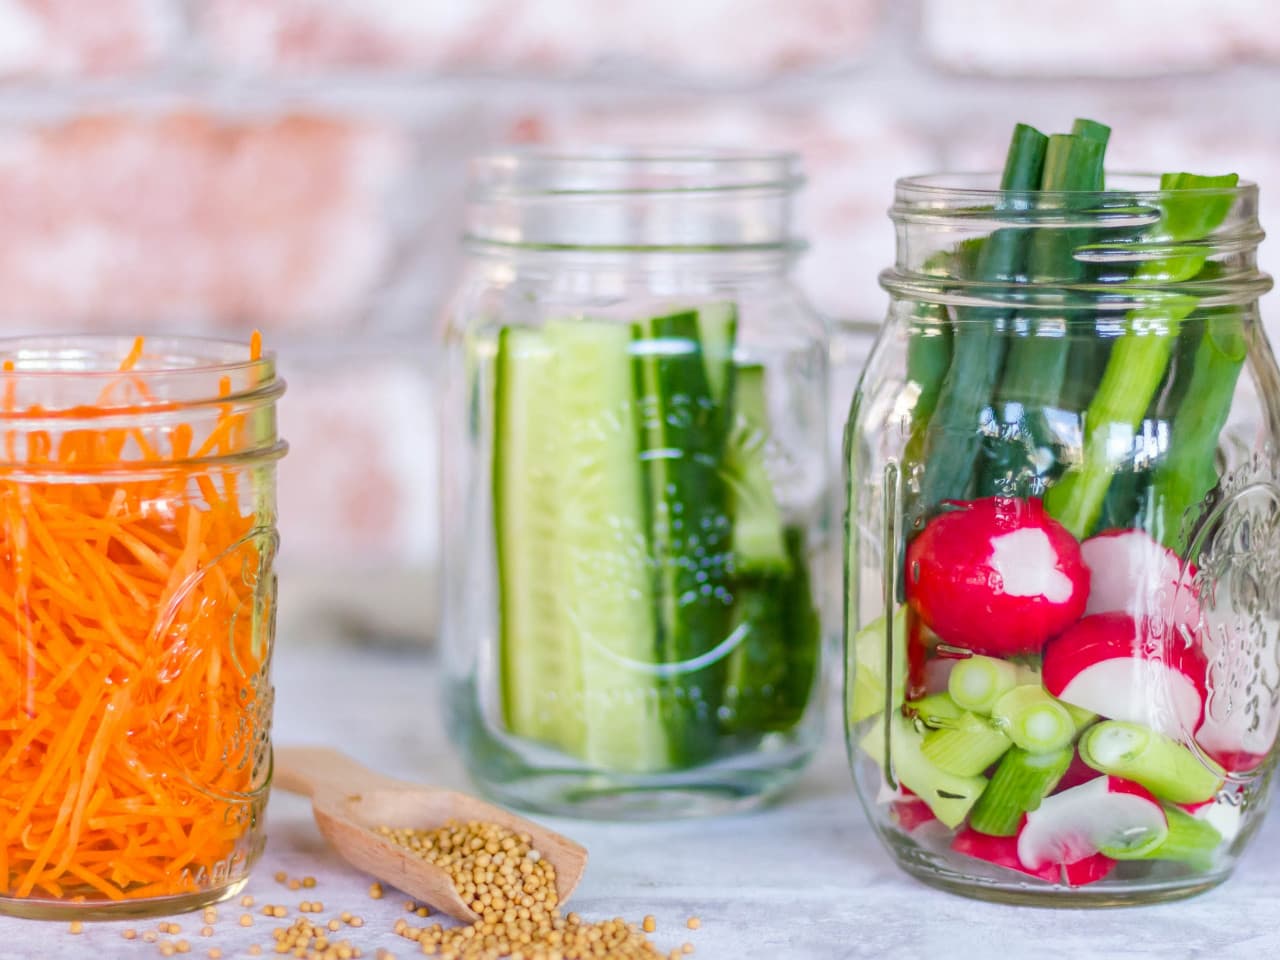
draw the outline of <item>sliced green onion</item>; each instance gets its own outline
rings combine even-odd
[[[1105,721],[1089,729],[1080,741],[1079,749],[1082,760],[1093,769],[1138,783],[1160,799],[1175,803],[1198,803],[1212,798],[1222,785],[1224,773],[1221,767],[1207,758],[1202,759],[1174,740],[1139,725],[1117,721]]]
[[[952,699],[958,706],[975,713],[989,715],[994,704],[1002,695],[1015,687],[1018,679],[1018,666],[1007,661],[985,656],[976,655],[955,663],[948,680],[948,691]]]
[[[1166,807],[1169,831],[1163,843],[1145,855],[1143,859],[1156,859],[1183,862],[1198,870],[1208,870],[1212,868],[1215,854],[1223,842],[1223,836],[1209,823],[1199,819],[1175,807]]]
[[[896,782],[906,787],[926,803],[940,822],[952,830],[961,824],[987,785],[987,778],[980,776],[959,776],[937,768],[922,752],[924,736],[909,719],[898,713],[888,717],[889,729],[891,772]],[[860,742],[860,746],[883,770],[885,766],[886,716],[880,715]]]
[[[950,727],[930,731],[926,734],[921,751],[924,757],[940,769],[958,776],[978,776],[1002,756],[1011,746],[1009,738],[989,720],[966,712]]]
[[[966,712],[946,693],[935,693],[916,701],[911,701],[906,704],[921,722],[930,728],[953,727]]]
[[[1004,694],[993,707],[992,717],[1015,745],[1034,754],[1056,751],[1072,742],[1077,728],[1065,706],[1051,696],[1040,686],[1025,685],[1016,687]]]
[[[1071,764],[1075,751],[1069,746],[1056,751],[1037,754],[1015,747],[1004,756],[993,775],[989,784],[970,815],[970,826],[978,832],[995,836],[1013,836],[1017,834],[1022,817],[1028,812],[1038,809],[1041,800],[1054,789]]]
[[[886,664],[885,637],[886,621],[882,614],[858,631],[850,643],[852,680],[849,705],[851,726],[883,711],[885,706],[887,687],[892,689],[894,707],[900,706],[905,698],[907,609],[904,604],[896,609],[892,617],[893,641],[893,665]]]

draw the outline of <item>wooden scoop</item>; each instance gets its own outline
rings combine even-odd
[[[349,863],[419,900],[463,921],[473,922],[479,918],[459,896],[447,873],[375,831],[381,826],[422,830],[443,826],[448,820],[491,822],[530,836],[534,848],[554,866],[559,902],[566,902],[579,882],[586,865],[587,851],[572,840],[501,808],[462,793],[395,780],[376,773],[337,751],[325,748],[287,747],[274,750],[274,787],[311,797],[316,824],[331,846]]]

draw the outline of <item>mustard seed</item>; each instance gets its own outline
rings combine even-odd
[[[701,924],[700,918],[696,916],[691,916],[686,923],[689,930],[696,930],[700,928]]]
[[[69,930],[70,934],[77,935],[81,934],[83,931],[83,923],[77,920],[75,921],[71,921],[69,925]]]

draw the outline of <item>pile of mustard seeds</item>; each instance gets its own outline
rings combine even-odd
[[[446,960],[582,960],[595,957],[616,960],[649,960],[679,957],[693,951],[689,943],[665,956],[644,934],[653,924],[636,925],[619,918],[593,923],[584,922],[576,913],[561,914],[554,868],[532,846],[531,838],[492,823],[451,821],[443,827],[424,831],[382,826],[377,832],[448,873],[460,895],[480,919],[472,925],[446,928],[439,924],[415,928],[403,919],[397,922],[395,932],[419,944],[422,953]]]

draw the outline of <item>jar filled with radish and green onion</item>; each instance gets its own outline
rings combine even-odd
[[[1280,712],[1280,465],[1280,377],[1257,308],[1271,280],[1256,267],[1258,187],[1228,172],[1103,175],[1109,128],[1079,119],[1069,133],[1046,135],[1024,124],[1014,130],[1003,174],[929,176],[899,180],[891,213],[897,229],[897,260],[881,277],[891,307],[853,402],[847,434],[846,719],[849,755],[861,801],[888,850],[904,869],[927,883],[981,898],[1043,904],[1113,905],[1182,897],[1227,878],[1265,812]]]
[[[834,498],[827,465],[826,344],[823,325],[792,284],[789,272],[802,247],[791,226],[791,202],[800,180],[797,158],[783,154],[662,152],[555,154],[533,151],[482,158],[474,164],[468,215],[467,262],[449,311],[443,444],[446,583],[442,632],[450,732],[478,786],[504,802],[543,812],[612,818],[708,814],[758,802],[794,780],[818,739],[823,636],[820,612]]]

